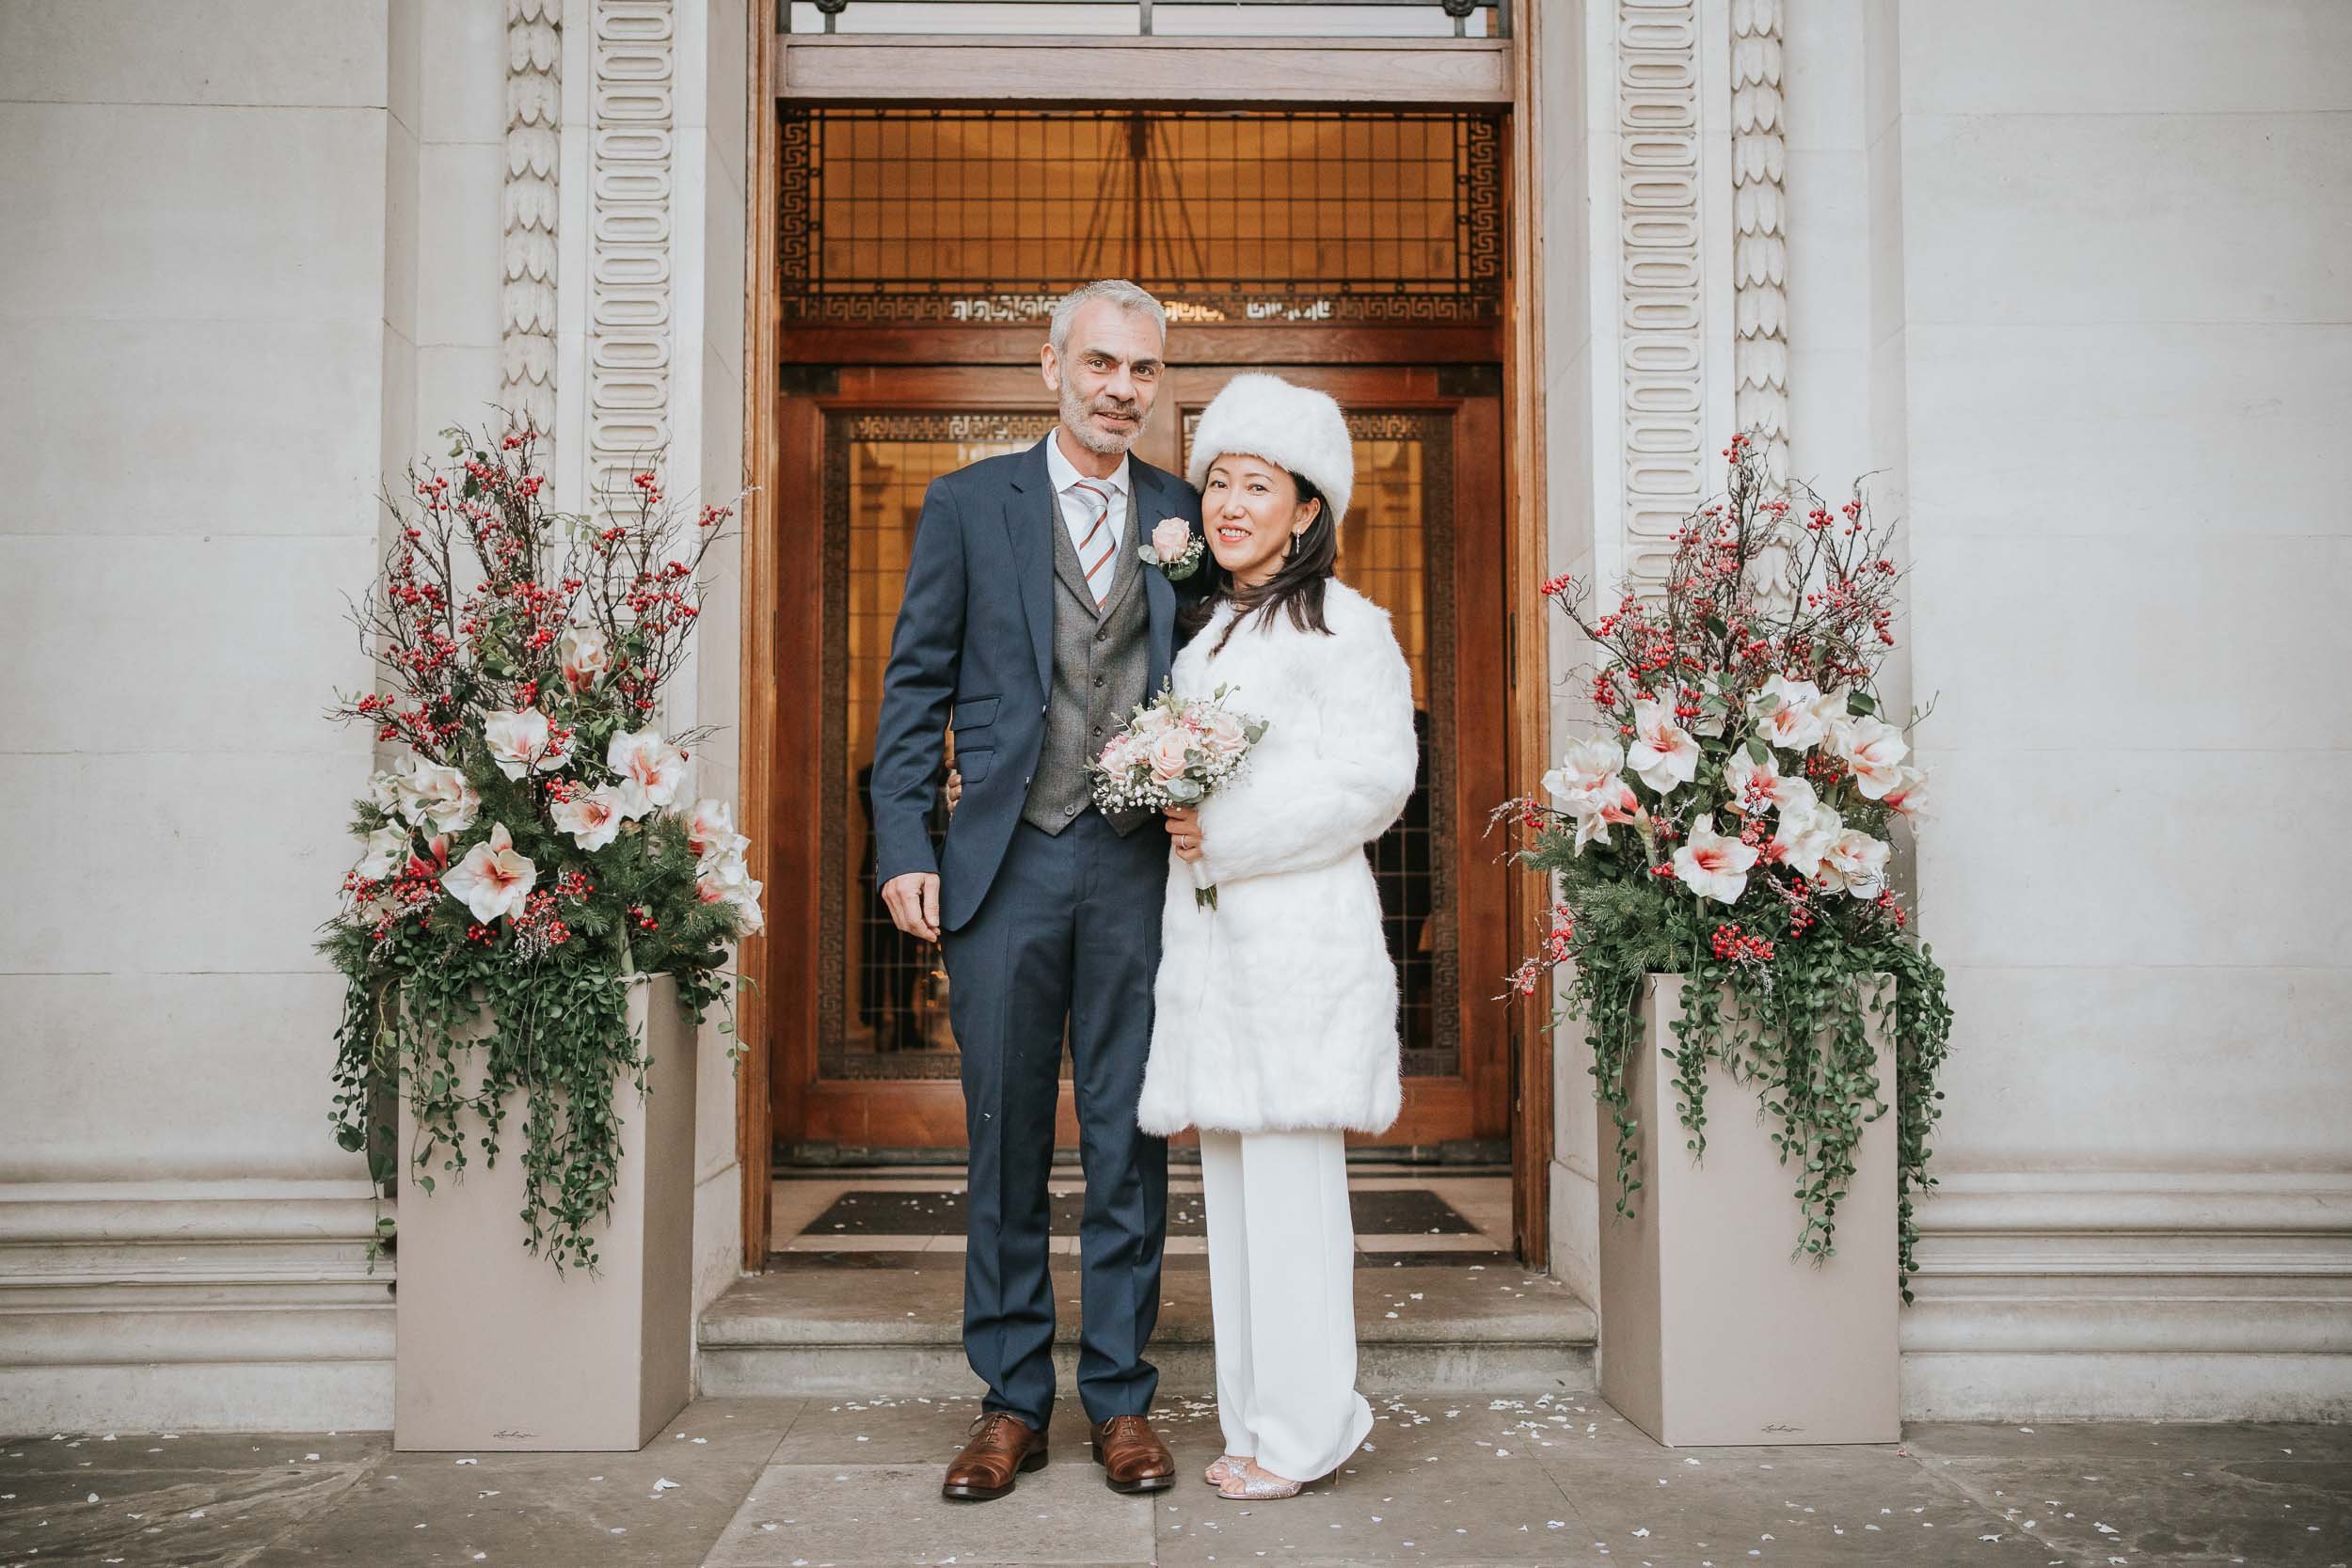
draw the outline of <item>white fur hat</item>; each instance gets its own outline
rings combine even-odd
[[[1322,493],[1335,529],[1343,519],[1352,491],[1354,462],[1352,440],[1341,406],[1328,395],[1260,372],[1236,375],[1205,407],[1193,438],[1186,477],[1195,489],[1202,487],[1210,466],[1226,454],[1252,454],[1309,480]]]

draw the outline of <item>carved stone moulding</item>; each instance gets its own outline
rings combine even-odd
[[[671,249],[675,188],[676,34],[674,0],[596,0],[591,12],[593,77],[590,94],[590,246],[587,373],[587,510],[596,517],[633,511],[639,502],[632,476],[646,470],[670,443],[675,272]]]
[[[508,0],[508,59],[501,321],[501,404],[516,420],[546,434],[554,428],[556,303],[562,0]]]
[[[1638,592],[1661,588],[1671,555],[1670,536],[1703,493],[1704,333],[1699,83],[1699,23],[1697,0],[1617,0],[1616,107],[1619,136],[1619,325],[1623,442],[1622,492],[1627,575]]]

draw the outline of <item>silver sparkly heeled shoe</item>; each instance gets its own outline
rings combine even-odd
[[[1232,1500],[1278,1500],[1296,1497],[1307,1483],[1302,1481],[1286,1480],[1256,1466],[1254,1461],[1248,1463],[1239,1472],[1230,1472],[1227,1481],[1217,1488],[1220,1497]]]
[[[1250,1462],[1249,1457],[1227,1454],[1221,1456],[1206,1467],[1203,1474],[1204,1481],[1214,1487],[1220,1487],[1232,1477],[1240,1473]]]

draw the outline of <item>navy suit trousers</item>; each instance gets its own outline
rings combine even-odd
[[[1091,1421],[1149,1411],[1158,1373],[1143,1354],[1156,1320],[1166,1222],[1166,1141],[1141,1131],[1135,1120],[1150,1041],[1168,858],[1167,834],[1152,821],[1122,838],[1090,807],[1057,836],[1020,821],[987,895],[971,920],[943,938],[966,1105],[970,1152],[964,1327],[968,1361],[989,1386],[983,1408],[1010,1412],[1042,1430],[1054,1407],[1056,1305],[1049,1269],[1049,1196],[1062,1044],[1067,1024],[1084,1176],[1078,1391]]]

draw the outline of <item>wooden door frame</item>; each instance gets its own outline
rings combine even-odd
[[[768,510],[762,557],[771,566],[769,665],[757,684],[764,689],[762,818],[746,818],[753,833],[777,845],[766,895],[771,928],[780,936],[815,931],[826,917],[818,891],[825,781],[813,764],[821,720],[804,681],[789,711],[774,703],[775,671],[822,668],[825,498],[803,487]],[[955,1079],[889,1079],[886,1100],[866,1082],[826,1078],[820,1073],[818,1003],[822,975],[815,942],[783,941],[764,950],[765,1020],[771,1064],[767,1120],[771,1137],[873,1148],[930,1147],[959,1142],[965,1124],[961,1083]],[[1454,560],[1441,563],[1456,587],[1503,579],[1501,531],[1466,525],[1502,507],[1502,478],[1480,454],[1501,454],[1499,399],[1488,393],[1445,393],[1436,368],[1315,366],[1304,376],[1346,402],[1387,411],[1439,415],[1450,422]],[[787,471],[813,476],[824,472],[826,424],[834,416],[865,412],[1051,413],[1034,366],[913,368],[865,367],[842,372],[827,389],[781,398],[775,452]],[[1510,1135],[1511,1036],[1508,1030],[1465,1036],[1461,1074],[1451,1080],[1416,1079],[1405,1112],[1388,1133],[1350,1143],[1424,1147],[1459,1134],[1497,1139]],[[1507,787],[1489,768],[1456,768],[1453,805],[1457,910],[1492,908],[1507,897],[1508,878],[1498,860],[1478,854],[1478,825]],[[1507,971],[1508,932],[1496,922],[1457,918],[1457,959],[1464,985],[1447,1003],[1474,1007],[1480,978]],[[1505,637],[1456,639],[1455,688],[1491,691],[1504,688]],[[1170,389],[1181,400],[1154,419],[1154,432],[1165,437],[1209,392]],[[1503,730],[1478,750],[1508,769],[1510,707],[1503,703]],[[1057,1119],[1060,1139],[1076,1142],[1075,1114],[1066,1088]],[[1486,606],[1462,608],[1463,625],[1504,610],[1500,594]],[[1248,368],[1188,366],[1194,376]]]
[[[1511,105],[1504,137],[1507,240],[1503,368],[1508,498],[1505,504],[1505,575],[1510,632],[1507,672],[1510,687],[1509,774],[1520,789],[1534,789],[1549,755],[1551,618],[1540,585],[1550,575],[1545,434],[1544,240],[1539,220],[1545,180],[1541,160],[1545,107],[1537,88],[1548,32],[1542,7],[1531,4],[1515,12],[1517,35],[1509,62]],[[1512,1181],[1514,1240],[1519,1257],[1533,1269],[1549,1266],[1551,1169],[1554,1148],[1554,1032],[1548,1008],[1514,1006]],[[1548,881],[1522,874],[1511,877],[1504,905],[1508,934],[1518,942],[1533,942],[1534,926],[1549,904]]]
[[[1549,571],[1544,454],[1543,238],[1536,221],[1543,184],[1541,112],[1536,67],[1547,31],[1535,7],[1528,7],[1509,54],[1507,292],[1502,340],[1505,527],[1502,530],[1509,624],[1504,670],[1511,689],[1508,768],[1513,780],[1532,781],[1549,752],[1549,626],[1538,586]],[[773,520],[782,467],[779,376],[768,368],[784,362],[777,261],[777,118],[782,74],[776,38],[760,6],[746,7],[747,80],[745,346],[743,462],[753,490],[743,506],[740,798],[746,822],[770,821],[779,803],[771,797],[779,715],[772,678],[783,632]],[[743,1265],[750,1272],[764,1268],[770,1243],[772,1140],[770,1015],[774,943],[754,935],[739,950],[739,971],[750,980],[738,1000],[738,1035],[744,1047],[737,1076],[737,1125]],[[1533,1268],[1549,1264],[1550,1165],[1553,1152],[1552,1031],[1537,1008],[1520,1008],[1512,1039],[1511,1100],[1513,1224],[1518,1254]],[[814,888],[805,857],[813,838],[795,846],[755,841],[753,870],[773,886],[791,879]],[[1523,940],[1546,900],[1527,877],[1511,877],[1505,889],[1503,930]]]

